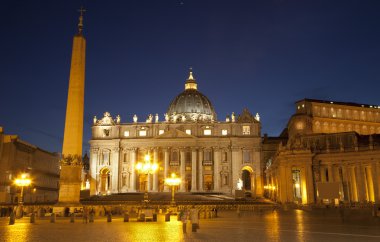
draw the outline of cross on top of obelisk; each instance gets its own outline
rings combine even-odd
[[[80,12],[78,27],[78,30],[79,34],[82,34],[83,28],[83,16],[85,11],[86,13],[86,9],[82,8],[84,7],[82,5],[81,8],[77,11]]]

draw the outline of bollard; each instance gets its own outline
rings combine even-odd
[[[196,223],[192,223],[192,232],[197,232],[197,224]]]
[[[13,211],[12,211],[10,215],[9,225],[13,225],[15,222],[15,215]]]
[[[55,223],[56,218],[56,214],[55,213],[51,213],[50,219],[50,223]]]
[[[126,213],[124,215],[124,222],[129,222],[129,215],[130,214]]]
[[[112,222],[112,214],[110,211],[107,216],[107,222]]]
[[[75,215],[76,214],[72,213],[70,215],[70,223],[74,223],[75,221]]]
[[[89,217],[89,222],[92,223],[94,222],[94,213],[92,212],[90,212]]]
[[[170,213],[166,213],[165,216],[165,222],[170,222]]]
[[[157,214],[155,212],[153,215],[153,220],[152,218],[153,222],[157,222]]]
[[[35,212],[32,212],[30,218],[30,223],[35,223]]]

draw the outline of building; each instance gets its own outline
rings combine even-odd
[[[59,173],[59,155],[56,153],[52,153],[39,148],[22,140],[16,135],[7,135],[3,133],[2,127],[0,127],[0,203],[10,204],[18,202],[21,194],[19,189],[14,184],[14,180],[24,172],[32,181],[32,185],[24,189],[24,203],[31,203],[52,202],[57,201],[58,197]]]
[[[197,83],[191,71],[185,85],[185,90],[174,98],[161,122],[158,114],[150,114],[147,119],[142,121],[135,115],[132,123],[122,123],[119,115],[114,118],[107,111],[101,119],[94,118],[90,143],[90,160],[91,194],[106,194],[145,191],[157,192],[170,191],[163,181],[173,172],[183,179],[178,191],[183,192],[218,192],[233,194],[238,186],[257,196],[261,196],[263,192],[263,169],[261,163],[261,126],[258,113],[255,117],[246,109],[238,116],[234,114],[227,116],[225,121],[218,121],[214,108],[209,99],[198,90]],[[142,161],[148,153],[151,158],[152,162],[158,164],[159,170],[154,174],[139,174],[135,168],[137,162]]]
[[[279,142],[277,150],[271,159],[266,160],[266,193],[273,199],[282,203],[293,202],[300,204],[321,203],[380,203],[380,197],[380,144],[380,106],[350,103],[305,99],[296,103],[296,113],[290,119],[287,126],[288,138],[286,142]]]

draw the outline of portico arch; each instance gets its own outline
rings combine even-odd
[[[248,166],[244,166],[241,171],[242,173],[241,175],[243,183],[243,188],[244,190],[254,192],[255,190],[255,177],[254,172],[252,168],[253,167]]]
[[[111,183],[110,170],[106,167],[104,168],[102,168],[99,173],[99,193],[102,194],[107,194],[107,193],[111,188]]]

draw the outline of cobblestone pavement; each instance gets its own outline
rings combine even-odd
[[[187,225],[187,233],[183,235],[181,222],[176,221],[175,216],[171,216],[171,222],[164,222],[164,216],[160,215],[157,222],[132,222],[124,223],[121,217],[114,217],[111,223],[107,223],[105,217],[97,218],[94,223],[83,224],[81,218],[77,218],[74,224],[69,222],[69,218],[58,218],[55,224],[51,224],[48,218],[37,219],[35,224],[29,224],[29,218],[18,219],[14,225],[8,225],[8,218],[0,218],[0,241],[52,241],[56,242],[65,241],[237,241],[321,241],[325,242],[330,241],[338,242],[343,241],[380,241],[380,223],[379,219],[367,216],[353,215],[345,215],[344,220],[335,211],[311,212],[296,210],[288,211],[271,211],[259,213],[247,212],[242,211],[239,217],[236,211],[219,211],[218,218],[200,219],[200,229],[195,233],[191,232],[191,225]]]

